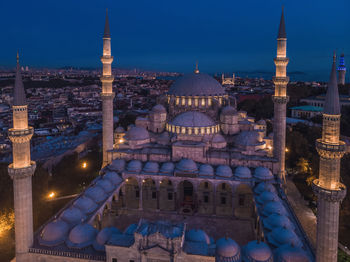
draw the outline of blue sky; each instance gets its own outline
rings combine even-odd
[[[350,0],[344,0],[248,0],[244,1],[230,0],[179,0],[175,1],[165,0],[130,0],[126,1],[110,0],[42,0],[28,1],[0,1],[0,18],[2,37],[0,44],[0,66],[15,66],[16,49],[20,50],[22,64],[38,67],[78,66],[87,67],[101,67],[99,59],[102,48],[102,36],[106,6],[109,10],[112,39],[112,52],[115,58],[114,67],[187,72],[192,70],[197,59],[201,70],[209,73],[240,71],[274,71],[273,59],[276,48],[276,37],[282,5],[284,5],[288,40],[289,71],[301,71],[314,72],[315,77],[329,72],[333,49],[349,57],[346,61],[350,68]]]

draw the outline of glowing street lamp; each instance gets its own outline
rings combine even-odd
[[[287,148],[285,148],[285,152],[289,152],[289,149]]]
[[[85,169],[87,168],[87,162],[83,162],[82,164],[82,168]]]
[[[56,194],[54,193],[56,192],[51,192],[48,194],[48,198],[52,199],[53,198],[54,198]]]

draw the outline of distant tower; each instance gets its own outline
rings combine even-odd
[[[13,163],[8,166],[8,172],[13,181],[14,199],[15,227],[16,262],[26,261],[26,257],[29,248],[33,242],[33,221],[32,198],[32,179],[36,166],[35,162],[31,161],[30,150],[30,141],[33,134],[33,128],[28,126],[28,116],[26,99],[21,74],[21,69],[19,63],[19,57],[17,53],[17,66],[12,111],[13,109],[13,128],[9,129],[8,134],[13,146]]]
[[[101,61],[103,65],[103,73],[101,78],[102,86],[102,90],[101,97],[102,101],[103,123],[103,131],[102,129],[103,137],[103,161],[102,165],[103,167],[109,163],[107,152],[113,149],[113,104],[114,94],[112,89],[112,85],[114,78],[112,75],[111,65],[113,61],[113,57],[111,55],[111,41],[109,23],[107,10],[106,12],[106,18],[103,39],[103,56],[101,57]]]
[[[279,165],[278,172],[279,177],[284,184],[285,180],[285,151],[286,129],[286,105],[289,98],[286,93],[287,93],[287,86],[289,79],[286,74],[286,68],[289,60],[286,56],[286,52],[287,40],[285,27],[284,14],[284,10],[282,9],[281,17],[277,39],[277,56],[274,60],[276,67],[276,74],[273,80],[275,87],[275,93],[273,97],[274,107],[274,125],[273,129],[274,133],[274,148],[273,150],[274,156],[278,161]]]
[[[345,54],[341,54],[339,62],[339,65],[337,71],[338,69],[338,83],[344,85],[345,85],[345,79],[346,71],[344,55]]]
[[[339,219],[339,206],[346,194],[346,186],[339,182],[340,178],[340,161],[345,152],[345,143],[339,140],[340,132],[340,118],[341,116],[336,71],[336,58],[334,54],[332,69],[325,100],[323,116],[322,138],[316,141],[316,148],[320,156],[319,178],[313,181],[313,189],[318,198],[317,203],[317,233],[316,262],[337,262],[338,241]]]

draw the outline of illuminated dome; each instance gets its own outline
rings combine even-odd
[[[243,249],[243,261],[258,262],[272,262],[273,260],[273,255],[271,250],[269,246],[264,242],[253,240],[254,241],[249,242]]]
[[[294,230],[295,227],[289,219],[288,217],[278,214],[274,213],[270,215],[267,218],[263,219],[263,223],[264,227],[272,231],[272,230],[276,228],[281,227],[289,229]]]
[[[63,211],[62,215],[60,216],[62,219],[70,224],[75,224],[73,225],[80,223],[84,221],[86,217],[79,208],[74,207],[70,207]]]
[[[216,261],[228,261],[232,262],[237,261],[241,261],[240,256],[241,258],[240,252],[240,248],[238,244],[233,240],[230,238],[220,238],[220,239],[216,241]]]
[[[186,241],[196,242],[200,242],[205,243],[209,245],[211,242],[210,238],[203,230],[197,229],[193,229],[186,231],[185,238]]]
[[[262,205],[262,204],[266,204],[267,202],[274,201],[278,201],[279,199],[278,195],[275,193],[267,191],[266,191],[262,193],[257,197],[257,202]]]
[[[67,223],[61,220],[56,220],[52,222],[51,222],[45,226],[41,233],[39,240],[40,244],[47,246],[52,246],[57,245],[63,243],[68,233],[69,227]]]
[[[252,177],[250,169],[248,167],[240,166],[236,168],[234,174],[237,177],[243,179],[250,179]]]
[[[160,172],[163,173],[172,173],[174,169],[175,166],[174,163],[170,162],[165,162],[167,163],[163,163],[160,169]]]
[[[124,170],[125,166],[125,160],[123,159],[117,159],[113,160],[111,164],[108,167],[108,169],[113,170],[111,171],[122,172]]]
[[[103,177],[103,179],[106,179],[110,181],[115,185],[116,185],[122,182],[122,179],[117,173],[113,172],[107,172]]]
[[[262,212],[264,216],[268,216],[274,213],[282,215],[286,215],[288,214],[285,208],[281,202],[268,202],[268,203],[264,205],[263,210],[263,212]]]
[[[283,245],[275,250],[275,256],[278,262],[310,262],[313,260],[310,260],[310,259],[304,250],[300,248],[294,247],[290,245]]]
[[[242,131],[242,132],[238,134],[235,140],[236,145],[239,147],[244,148],[248,146],[256,146],[263,145],[264,143],[261,138],[258,132],[254,131]]]
[[[158,173],[159,169],[159,164],[156,162],[152,162],[150,161],[146,163],[143,169],[143,172],[148,173]]]
[[[166,110],[164,106],[160,104],[158,104],[154,106],[151,111],[155,113],[166,113]]]
[[[171,122],[171,124],[175,126],[186,127],[208,127],[215,126],[215,124],[213,120],[208,116],[200,112],[194,111],[187,111],[175,117]]]
[[[94,241],[98,231],[92,226],[89,224],[80,224],[76,226],[70,231],[68,239],[66,241],[68,247],[75,248],[83,248],[88,246],[92,244]]]
[[[88,214],[89,214],[96,210],[97,206],[97,205],[94,201],[87,197],[83,196],[81,196],[75,201],[73,205],[80,209],[83,213]]]
[[[256,168],[254,173],[254,177],[261,180],[269,180],[274,178],[272,173],[268,168],[264,167],[260,167]]]
[[[114,187],[111,182],[107,179],[101,179],[96,182],[96,185],[100,187],[107,193],[109,193],[113,191],[114,189]]]
[[[284,228],[277,228],[267,235],[269,242],[270,243],[277,247],[287,244],[291,245],[295,247],[302,247],[302,243],[296,234],[291,230]]]
[[[226,106],[221,110],[221,114],[224,115],[233,115],[237,114],[237,112],[235,108],[231,106]]]
[[[196,163],[191,159],[190,159],[184,158],[186,159],[182,159],[178,164],[177,162],[176,167],[177,171],[184,172],[197,172],[198,170]]]
[[[85,195],[93,200],[97,203],[99,203],[103,201],[107,197],[104,191],[101,187],[97,186],[92,186],[85,191],[84,195]]]
[[[127,171],[131,172],[138,173],[140,172],[142,168],[142,164],[141,161],[137,160],[133,160],[129,162],[127,166]]]
[[[112,234],[122,234],[120,230],[114,227],[105,227],[107,228],[103,228],[97,235],[95,240],[93,244],[94,249],[100,251],[105,251],[105,246],[104,246],[110,238]]]
[[[199,169],[199,174],[202,176],[213,176],[214,174],[214,170],[212,166],[208,164],[202,164]]]
[[[145,140],[149,139],[149,134],[147,130],[143,127],[137,126],[132,126],[127,132],[125,136],[126,138],[127,139],[132,141]]]
[[[275,188],[272,184],[263,182],[259,183],[255,188],[254,191],[256,194],[260,194],[266,191],[273,192],[273,193],[277,193],[276,189]]]
[[[229,166],[225,165],[221,165],[217,167],[216,171],[216,175],[222,177],[229,178],[233,176],[232,171],[232,170]]]
[[[221,96],[226,94],[225,90],[217,80],[206,74],[198,73],[191,73],[185,75],[181,77],[172,84],[168,92],[169,95],[182,96]]]

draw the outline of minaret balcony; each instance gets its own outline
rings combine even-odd
[[[320,156],[326,158],[341,158],[344,154],[346,151],[346,146],[345,142],[341,141],[340,141],[336,144],[325,143],[322,139],[317,139],[316,142],[316,148]]]
[[[272,96],[272,98],[274,103],[282,104],[286,104],[289,100],[289,96]]]
[[[35,169],[36,169],[36,165],[35,161],[31,161],[29,166],[20,168],[14,168],[12,162],[8,167],[8,171],[9,175],[12,179],[17,178],[23,178],[34,175]]]
[[[289,81],[289,77],[288,76],[282,77],[278,77],[274,76],[273,79],[274,84],[278,86],[278,85],[282,85],[286,86],[287,85]]]
[[[112,75],[108,75],[110,76],[101,76],[100,78],[101,82],[107,82],[112,83],[114,80],[114,76]]]
[[[332,185],[324,185],[319,179],[315,179],[312,184],[312,188],[317,197],[331,202],[339,202],[343,200],[346,195],[346,186],[343,184],[339,182],[335,182],[334,181]],[[329,186],[332,186],[332,189],[329,188]]]
[[[110,64],[113,62],[113,56],[108,56],[104,55],[100,57],[102,63],[105,64],[103,63]]]
[[[34,129],[33,127],[29,127],[26,129],[22,129],[24,130],[18,129],[14,129],[12,128],[8,130],[8,135],[11,141],[14,142],[22,142],[29,141],[33,135],[34,133]]]

